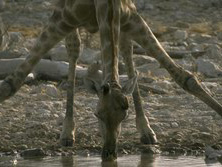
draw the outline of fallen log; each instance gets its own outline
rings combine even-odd
[[[68,74],[68,63],[66,62],[51,61],[51,60],[42,59],[36,66],[33,70],[32,73],[36,74],[36,78],[39,78],[48,80],[59,81],[64,79],[67,78]],[[26,58],[17,58],[13,59],[1,59],[0,62],[0,79],[3,79],[14,71],[25,59]],[[77,66],[76,73],[77,78],[82,78],[86,75],[87,69],[80,66]]]
[[[176,59],[181,59],[191,56],[196,59],[197,58],[204,55],[207,52],[205,51],[167,51],[167,52],[171,58]],[[140,47],[138,47],[134,49],[133,53],[135,54],[139,54],[144,55],[146,54],[146,50]]]
[[[158,89],[151,86],[150,86],[143,84],[139,84],[139,88],[143,90],[143,91],[150,92],[154,94],[167,94],[168,92],[163,89],[158,88],[160,89]]]
[[[27,82],[29,82],[34,79],[40,79],[52,81],[61,81],[67,78],[68,76],[68,69],[69,65],[67,62],[61,61],[53,61],[45,59],[41,59],[40,61],[33,70],[30,74],[26,79]],[[25,58],[17,58],[13,59],[0,59],[0,80],[2,80],[9,75],[13,73],[16,68],[23,62],[24,62]],[[87,68],[82,67],[77,65],[76,70],[76,78],[78,79],[82,79],[86,76],[87,72]],[[122,82],[126,81],[128,77],[125,75],[121,75],[120,78],[120,82]]]

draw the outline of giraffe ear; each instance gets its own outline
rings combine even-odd
[[[88,77],[87,77],[82,81],[84,81],[84,85],[87,90],[91,93],[96,94],[98,95],[100,90],[101,90],[101,86],[100,82],[97,81],[92,78]]]
[[[127,95],[130,94],[132,94],[136,85],[137,81],[137,74],[136,76],[127,81],[122,87],[122,92]]]

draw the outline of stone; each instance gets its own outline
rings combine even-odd
[[[135,1],[135,2],[137,9],[142,10],[149,9],[150,10],[154,9],[154,5],[153,7],[152,3],[149,2],[149,0],[139,0]]]
[[[151,75],[155,76],[159,78],[170,78],[171,77],[169,73],[168,73],[166,69],[162,68],[158,69],[151,71]]]
[[[0,0],[0,11],[3,11],[5,7],[5,0]]]
[[[159,69],[159,63],[155,62],[157,63],[152,63],[144,64],[140,66],[136,67],[137,70],[142,73],[148,73],[150,71],[151,72],[156,70]]]
[[[206,159],[211,160],[217,160],[219,159],[217,158],[222,159],[222,150],[217,150],[209,146],[208,145],[205,149],[205,155]]]
[[[28,148],[28,146],[24,144],[21,145],[20,146],[19,144],[18,149],[23,150],[27,150]]]
[[[95,50],[88,48],[84,48],[78,60],[80,63],[86,64],[90,64],[95,61],[100,59],[101,52],[97,50]]]
[[[39,109],[37,113],[40,117],[45,117],[46,118],[51,116],[51,111],[46,109]]]
[[[218,39],[217,41],[217,38],[207,34],[197,33],[193,34],[192,33],[189,37],[189,40],[191,40],[197,43],[201,44],[202,43],[206,43],[210,44],[213,43],[217,43]]]
[[[38,157],[42,157],[46,156],[46,154],[42,148],[35,148],[31,149],[28,149],[21,152],[21,156],[25,158]]]
[[[221,76],[222,76],[222,69],[217,65],[212,62],[211,62],[208,60],[203,59],[199,58],[195,61],[195,62],[197,66],[197,70],[200,74],[201,73],[207,77],[214,78]]]
[[[134,62],[136,66],[140,66],[146,64],[152,63],[156,64],[157,62],[157,60],[148,56],[140,55],[133,55],[133,62]]]
[[[178,128],[179,126],[177,122],[172,122],[171,125],[172,128]]]
[[[187,31],[183,30],[178,30],[174,32],[174,39],[179,41],[183,41],[187,39],[188,35]]]
[[[8,33],[9,37],[9,42],[8,47],[13,48],[17,48],[18,45],[22,45],[22,44],[24,41],[24,37],[21,32],[10,32]]]
[[[60,96],[60,91],[53,85],[47,85],[44,87],[45,91],[45,92],[48,96],[55,97],[55,98]]]
[[[215,59],[222,60],[222,51],[221,47],[215,44],[211,45],[209,45],[207,49],[206,56],[209,58]]]
[[[65,45],[60,43],[53,48],[46,54],[45,58],[48,58],[54,61],[64,61],[68,62],[68,57]]]

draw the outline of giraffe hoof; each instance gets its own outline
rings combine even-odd
[[[68,147],[72,147],[74,144],[74,140],[72,139],[61,139],[60,142],[62,146]]]
[[[152,145],[157,144],[158,144],[158,142],[155,135],[151,135],[150,134],[146,135],[142,135],[140,139],[141,143],[144,144],[154,144]]]

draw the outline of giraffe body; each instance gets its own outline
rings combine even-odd
[[[122,120],[126,117],[128,106],[128,100],[124,94],[132,92],[136,113],[136,124],[141,136],[141,141],[145,144],[153,144],[157,143],[156,136],[154,132],[149,125],[149,122],[144,113],[137,83],[134,65],[132,59],[132,41],[136,42],[146,49],[147,53],[157,59],[162,66],[166,68],[171,75],[179,85],[190,93],[198,97],[222,116],[222,106],[205,91],[194,76],[189,72],[183,69],[172,60],[164,50],[149,28],[145,21],[140,16],[136,11],[134,4],[129,0],[99,0],[59,0],[53,14],[44,30],[39,37],[36,43],[32,48],[30,56],[15,71],[12,75],[8,76],[0,86],[0,102],[10,97],[21,87],[24,80],[45,53],[61,40],[65,38],[66,45],[69,58],[69,71],[68,82],[69,88],[67,92],[67,109],[60,140],[62,145],[66,146],[70,146],[74,143],[75,123],[73,116],[73,108],[75,73],[75,69],[80,50],[80,40],[78,28],[83,27],[92,33],[99,31],[101,39],[101,46],[103,57],[102,61],[103,67],[103,72],[102,81],[98,81],[89,76],[86,80],[89,82],[88,86],[98,95],[99,99],[97,106],[97,110],[95,114],[98,118],[102,135],[104,141],[102,155],[102,160],[111,160],[116,159],[118,137]],[[127,68],[127,72],[130,80],[125,86],[121,87],[118,80],[118,50],[119,46]],[[111,12],[114,17],[109,17]],[[109,7],[112,2],[113,8]]]

